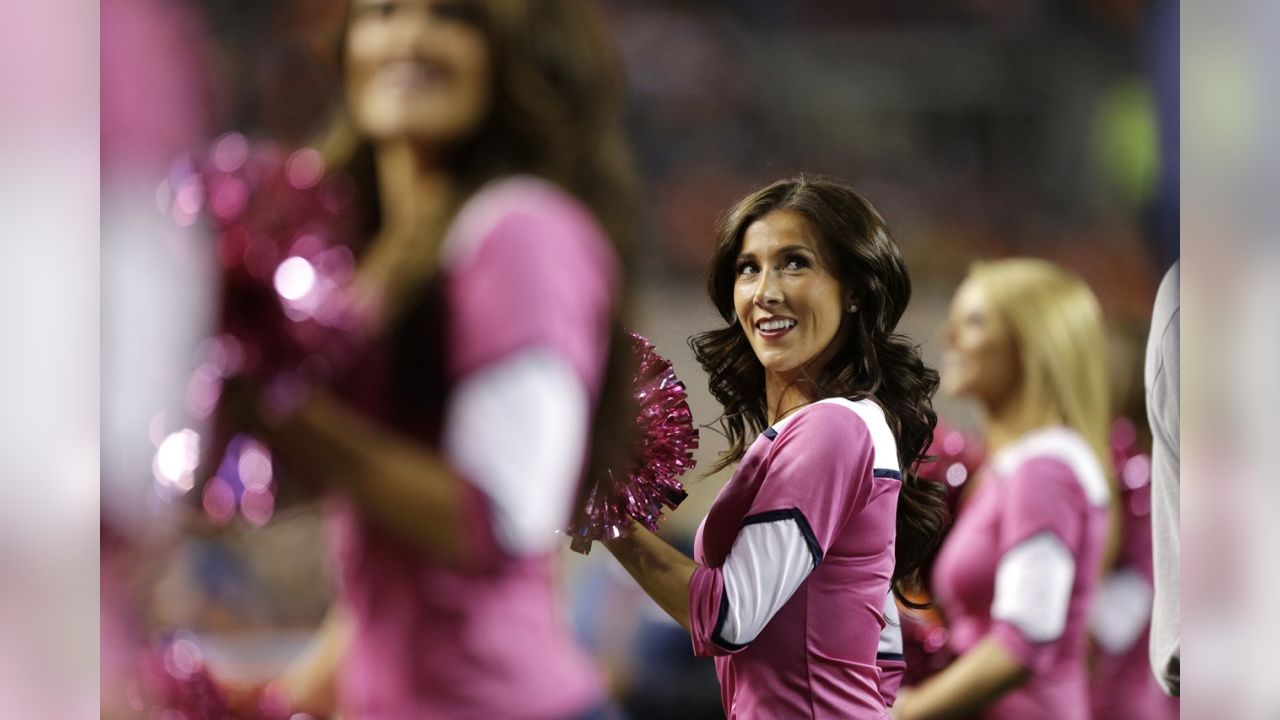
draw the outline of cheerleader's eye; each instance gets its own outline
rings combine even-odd
[[[386,19],[392,17],[398,9],[399,3],[394,0],[363,0],[356,4],[355,13],[357,17],[364,18],[369,18]]]
[[[785,270],[800,270],[809,268],[813,265],[808,258],[800,254],[792,254],[787,257],[784,267]]]
[[[473,0],[441,0],[432,4],[432,12],[438,19],[470,25],[479,25],[481,20],[481,10],[478,3]]]

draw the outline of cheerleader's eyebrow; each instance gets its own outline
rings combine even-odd
[[[783,254],[799,252],[810,255],[814,254],[813,250],[805,246],[792,244],[792,245],[785,246],[777,250],[778,254]]]
[[[816,256],[816,254],[812,249],[805,246],[792,244],[777,249],[774,253],[776,255],[784,255],[797,252],[812,256]],[[754,253],[748,252],[742,252],[737,257],[737,261],[749,260],[754,261],[757,259]]]

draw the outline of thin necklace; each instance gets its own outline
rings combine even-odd
[[[775,425],[789,415],[814,402],[812,399],[801,403],[793,407],[782,413],[770,425]]]

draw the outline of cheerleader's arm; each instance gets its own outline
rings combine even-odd
[[[696,571],[702,567],[697,563],[647,529],[634,522],[629,531],[618,539],[605,541],[604,545],[650,597],[669,615],[686,630],[690,630],[690,593],[691,579]]]
[[[460,477],[441,455],[417,440],[392,431],[367,418],[325,391],[313,392],[293,416],[282,425],[263,432],[270,448],[281,458],[287,472],[299,477],[312,478],[353,498],[364,516],[392,535],[443,564],[461,570],[483,567],[494,552],[491,541],[487,547],[483,542],[486,533],[477,532],[477,526],[487,523],[486,509],[477,492]]]
[[[564,538],[555,532],[567,524],[570,504],[585,456],[590,404],[585,386],[566,361],[550,350],[532,347],[471,374],[454,390],[446,416],[442,451],[374,423],[324,392],[313,396],[290,422],[272,434],[271,445],[284,451],[289,461],[306,466],[309,475],[318,476],[355,498],[364,513],[409,544],[461,571],[481,571],[500,564],[504,558],[550,553]]]
[[[1011,690],[1025,683],[1032,673],[995,639],[989,637],[983,639],[946,669],[919,687],[900,690],[891,714],[897,720],[945,720],[971,717]]]

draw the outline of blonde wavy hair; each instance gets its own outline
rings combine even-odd
[[[1109,477],[1113,475],[1109,448],[1110,398],[1106,335],[1100,303],[1085,282],[1076,275],[1048,261],[1026,258],[1014,258],[974,263],[968,278],[982,289],[989,302],[995,321],[1009,334],[1019,358],[1025,418],[1037,426],[1060,423],[1078,432],[1089,444]]]

